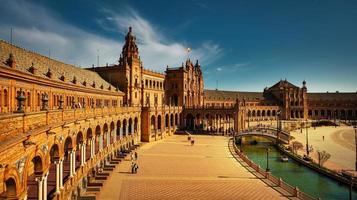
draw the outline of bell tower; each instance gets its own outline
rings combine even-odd
[[[136,42],[136,38],[133,33],[131,27],[129,27],[129,30],[125,37],[125,43],[123,47],[122,52],[119,59],[119,65],[123,67],[125,72],[126,82],[126,88],[124,88],[125,95],[124,99],[124,103],[130,106],[140,106],[142,97],[141,87],[142,77],[142,63],[140,59],[138,48]]]

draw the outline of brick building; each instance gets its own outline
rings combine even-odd
[[[139,50],[133,30],[129,28],[121,54],[118,58],[118,64],[84,69],[55,60],[7,43],[0,40],[0,198],[11,199],[69,199],[88,194],[92,183],[113,160],[121,152],[129,150],[141,141],[150,142],[164,138],[172,134],[178,129],[214,131],[223,133],[243,131],[251,121],[262,121],[276,119],[277,113],[281,113],[280,118],[288,120],[311,119],[357,119],[357,93],[308,93],[305,81],[300,88],[284,80],[261,92],[243,92],[212,90],[204,90],[203,74],[198,60],[194,65],[189,59],[178,68],[167,68],[164,74],[145,69],[139,55]]]

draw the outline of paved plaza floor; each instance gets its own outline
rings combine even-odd
[[[228,199],[285,199],[282,195],[251,174],[234,159],[230,153],[228,147],[228,138],[220,136],[194,136],[195,143],[192,147],[187,140],[187,136],[174,135],[161,141],[149,143],[145,144],[137,150],[138,154],[138,164],[139,168],[137,174],[131,174],[130,169],[131,161],[127,160],[119,164],[119,166],[109,178],[99,194],[99,199],[150,199],[154,200],[167,199],[188,199],[192,200],[205,199],[217,199],[221,200]]]

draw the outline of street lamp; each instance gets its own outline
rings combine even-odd
[[[355,133],[355,142],[356,154],[355,167],[355,171],[357,171],[357,128],[356,119],[353,125],[353,126]]]
[[[266,172],[269,172],[270,171],[269,166],[269,152],[270,150],[268,146],[266,149],[266,160],[267,158],[266,167]]]
[[[279,119],[281,112],[281,110],[278,110],[276,114],[277,122],[277,140],[276,141],[278,145],[279,139]]]
[[[309,156],[309,151],[308,136],[308,120],[306,120],[306,152],[308,158]]]

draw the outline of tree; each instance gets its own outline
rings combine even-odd
[[[325,162],[331,157],[331,155],[325,151],[319,151],[318,149],[317,153],[318,157],[318,163],[321,168]]]
[[[296,154],[298,150],[302,149],[303,148],[303,144],[297,141],[293,141],[291,145],[293,152],[294,153]]]

